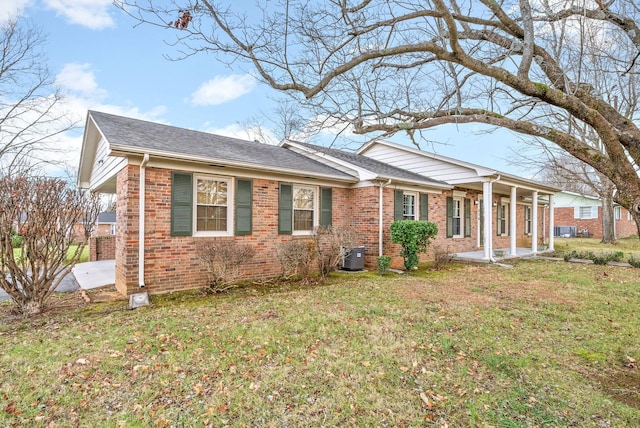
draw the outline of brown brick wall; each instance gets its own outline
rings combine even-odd
[[[146,167],[145,233],[145,288],[151,293],[159,293],[198,287],[204,284],[205,272],[197,257],[194,242],[205,239],[221,239],[249,243],[257,250],[254,259],[247,265],[244,273],[247,278],[261,278],[277,276],[281,271],[276,255],[277,244],[294,239],[310,239],[306,237],[278,234],[278,195],[279,181],[253,178],[253,233],[247,236],[216,238],[194,237],[171,237],[170,229],[171,170]],[[116,259],[116,287],[121,293],[128,294],[138,291],[138,241],[139,167],[128,166],[118,173],[117,220],[115,253]],[[333,188],[333,226],[351,225],[356,228],[362,238],[359,244],[366,246],[365,266],[375,270],[378,253],[378,214],[379,187]],[[429,193],[429,219],[438,224],[439,232],[429,252],[422,257],[423,261],[433,258],[435,248],[452,253],[477,249],[477,209],[478,191],[468,189],[466,197],[471,199],[471,237],[456,239],[446,238],[446,197],[452,195],[451,191],[438,195]],[[394,186],[383,188],[384,207],[383,211],[384,243],[383,254],[393,256],[393,267],[402,268],[402,260],[398,255],[401,248],[391,242],[389,230],[393,219]],[[494,237],[494,247],[508,247],[509,237]],[[518,205],[518,233],[523,235],[523,207]],[[492,220],[495,224],[496,208],[493,208]],[[541,229],[543,216],[541,210],[539,217]]]
[[[584,219],[574,218],[574,207],[556,207],[554,211],[555,220],[554,222],[556,226],[576,226],[576,231],[578,236],[583,236],[583,231],[588,230],[589,236],[600,239],[602,238],[602,207],[598,207],[598,218],[594,219]],[[621,219],[615,220],[616,238],[623,238],[636,235],[638,232],[634,219],[628,219],[628,211],[621,207]]]
[[[635,222],[632,217],[629,219],[628,213],[627,209],[621,207],[621,216],[620,220],[616,220],[616,225],[615,223],[616,231],[616,238],[623,238],[638,235],[638,228]]]
[[[111,260],[115,259],[115,244],[116,240],[114,236],[97,236],[89,238],[89,261]]]

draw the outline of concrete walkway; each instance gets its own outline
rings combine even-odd
[[[86,289],[90,289],[115,284],[115,260],[107,260],[103,261],[79,263],[73,268],[71,273],[65,276],[57,288],[55,292],[70,292],[78,290],[79,288]],[[0,288],[0,301],[10,300],[9,295]]]
[[[101,261],[87,262],[78,264],[71,270],[80,288],[85,289],[90,289],[115,284],[115,260],[105,260]]]

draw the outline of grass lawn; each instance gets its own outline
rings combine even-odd
[[[636,426],[640,418],[640,334],[640,286],[637,269],[543,261],[522,261],[509,268],[487,265],[449,265],[444,272],[421,269],[409,275],[333,274],[326,285],[266,285],[249,287],[214,296],[202,296],[193,291],[152,297],[152,306],[130,311],[127,302],[81,304],[71,295],[53,298],[54,311],[41,318],[28,321],[10,318],[6,306],[0,308],[0,425],[5,426],[393,426],[575,426],[610,427]]]
[[[631,255],[640,255],[640,239],[636,236],[617,240],[614,244],[601,244],[599,239],[589,238],[556,238],[554,246],[557,252],[570,252],[571,250],[575,250],[579,252],[587,251],[591,251],[595,253],[607,251],[621,251],[625,253],[625,260]]]
[[[89,246],[85,245],[82,251],[79,261],[78,260],[79,263],[86,262],[89,260]],[[78,246],[77,245],[73,245],[69,247],[68,256],[69,259],[75,252]],[[14,248],[13,252],[16,259],[20,257],[22,252],[23,251],[19,248]]]

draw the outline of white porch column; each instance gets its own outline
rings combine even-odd
[[[517,220],[516,217],[516,195],[517,187],[513,186],[515,187],[511,187],[510,198],[509,226],[510,244],[510,255],[517,256],[516,241]]]
[[[538,191],[533,191],[532,198],[533,199],[532,204],[532,236],[531,234],[532,240],[531,249],[532,253],[537,253],[538,229]]]
[[[553,252],[554,248],[554,234],[555,230],[554,219],[554,206],[553,208],[554,200],[554,195],[550,194],[549,197],[549,234],[548,249]]]
[[[492,243],[492,184],[489,180],[483,183],[483,204],[484,226],[484,240],[483,245],[484,253],[483,258],[486,260],[490,260],[493,254]]]

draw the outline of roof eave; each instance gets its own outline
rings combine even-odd
[[[228,167],[232,167],[244,169],[258,170],[268,172],[284,173],[284,174],[326,179],[347,183],[355,183],[359,181],[356,177],[341,177],[334,175],[306,171],[302,172],[300,170],[294,169],[275,167],[270,167],[260,164],[241,162],[235,162],[223,159],[215,158],[209,158],[198,156],[183,155],[171,152],[156,150],[143,150],[131,147],[111,145],[111,150],[110,155],[127,157],[130,156],[140,156],[146,153],[153,157],[177,160],[200,163],[213,164]]]

